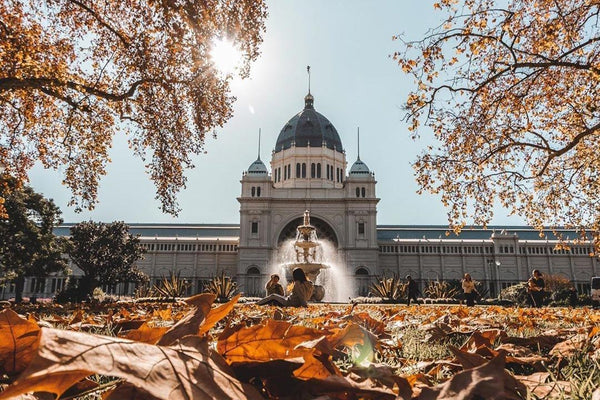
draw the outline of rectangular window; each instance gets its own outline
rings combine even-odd
[[[258,222],[252,222],[251,227],[251,233],[253,234],[257,234],[258,232]]]
[[[363,235],[365,232],[365,223],[363,222],[359,222],[358,225],[358,234]]]

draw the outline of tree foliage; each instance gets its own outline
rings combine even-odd
[[[87,298],[95,288],[101,285],[113,285],[123,282],[143,282],[146,277],[136,266],[136,262],[143,256],[144,250],[138,238],[130,234],[128,226],[124,222],[100,223],[88,221],[71,226],[70,246],[68,252],[69,256],[74,264],[78,266],[83,272],[84,276],[77,287],[77,291],[81,300]]]
[[[71,203],[77,206],[93,208],[97,195],[96,189],[109,161],[108,151],[116,131],[129,135],[129,144],[134,153],[147,162],[146,167],[156,187],[163,211],[177,214],[176,194],[186,183],[183,169],[193,167],[192,156],[203,152],[205,134],[221,126],[231,117],[233,99],[229,90],[230,75],[220,74],[209,57],[216,38],[231,39],[243,53],[242,76],[247,76],[250,63],[258,57],[258,47],[262,40],[266,7],[261,0],[184,0],[170,1],[134,0],[125,2],[116,0],[0,0],[0,151],[0,167],[23,180],[34,163],[39,161],[47,168],[64,168],[64,182],[73,192]]]
[[[4,207],[6,213],[0,221],[0,275],[4,278],[10,277],[16,282],[16,300],[20,302],[25,276],[31,276],[44,277],[51,273],[65,270],[67,265],[62,256],[65,243],[63,239],[54,235],[53,228],[62,223],[59,208],[50,200],[45,198],[28,186],[24,186],[16,179],[5,174],[0,176],[0,197],[5,198]]]
[[[493,216],[492,207],[496,199],[513,213],[523,216],[529,224],[541,230],[542,226],[565,226],[598,232],[600,227],[600,139],[600,37],[599,20],[600,4],[599,0],[511,0],[502,2],[491,0],[443,0],[433,5],[449,15],[443,24],[431,30],[422,40],[404,43],[404,49],[394,55],[403,70],[415,78],[416,88],[410,93],[406,104],[408,121],[415,136],[421,122],[431,127],[439,145],[430,146],[414,164],[420,190],[440,194],[452,227],[459,231],[470,217],[477,224],[486,225]],[[597,243],[600,235],[594,233]]]

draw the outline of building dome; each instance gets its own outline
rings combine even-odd
[[[268,173],[267,167],[265,165],[259,157],[259,158],[250,165],[248,169],[248,174],[257,175],[267,175]]]
[[[320,147],[325,146],[343,153],[343,147],[337,131],[328,119],[313,109],[314,97],[309,93],[305,98],[305,108],[286,123],[279,134],[275,147],[275,153],[290,148],[294,143],[296,147]]]
[[[354,176],[358,176],[370,174],[370,171],[368,167],[359,157],[355,162],[350,169],[349,174],[349,175]]]

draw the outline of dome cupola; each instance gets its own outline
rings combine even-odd
[[[247,173],[254,176],[261,175],[268,175],[268,171],[266,166],[263,162],[260,157],[260,150],[261,134],[261,130],[259,127],[258,149],[258,153],[257,158],[249,167]]]
[[[268,171],[266,166],[259,157],[259,158],[252,163],[249,167],[247,173],[253,175],[267,175]]]
[[[352,176],[357,176],[366,175],[370,174],[370,171],[368,167],[359,157],[354,163],[350,169],[349,174]]]
[[[339,135],[336,129],[328,119],[314,109],[314,96],[309,92],[305,97],[305,105],[304,109],[289,120],[284,126],[280,132],[275,147],[275,152],[279,152],[292,146],[299,147],[326,147],[340,152],[344,151]]]
[[[360,158],[360,131],[358,127],[357,129],[357,159],[352,166],[349,171],[349,177],[355,177],[366,176],[371,173],[368,167]]]

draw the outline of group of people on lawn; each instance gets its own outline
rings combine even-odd
[[[304,272],[301,268],[295,268],[292,273],[293,282],[290,294],[286,297],[283,286],[279,283],[280,279],[279,275],[273,274],[265,287],[268,296],[255,303],[259,305],[264,305],[295,306],[293,307],[306,306],[313,293],[314,287],[313,283],[307,278]],[[545,293],[545,283],[540,270],[534,269],[527,283],[527,290],[532,306],[540,308],[543,304]],[[468,273],[465,273],[461,283],[464,297],[467,306],[474,306],[476,297],[480,295],[475,286],[475,282]],[[420,293],[417,282],[408,274],[406,280],[407,306],[413,301],[418,304],[418,296]]]

